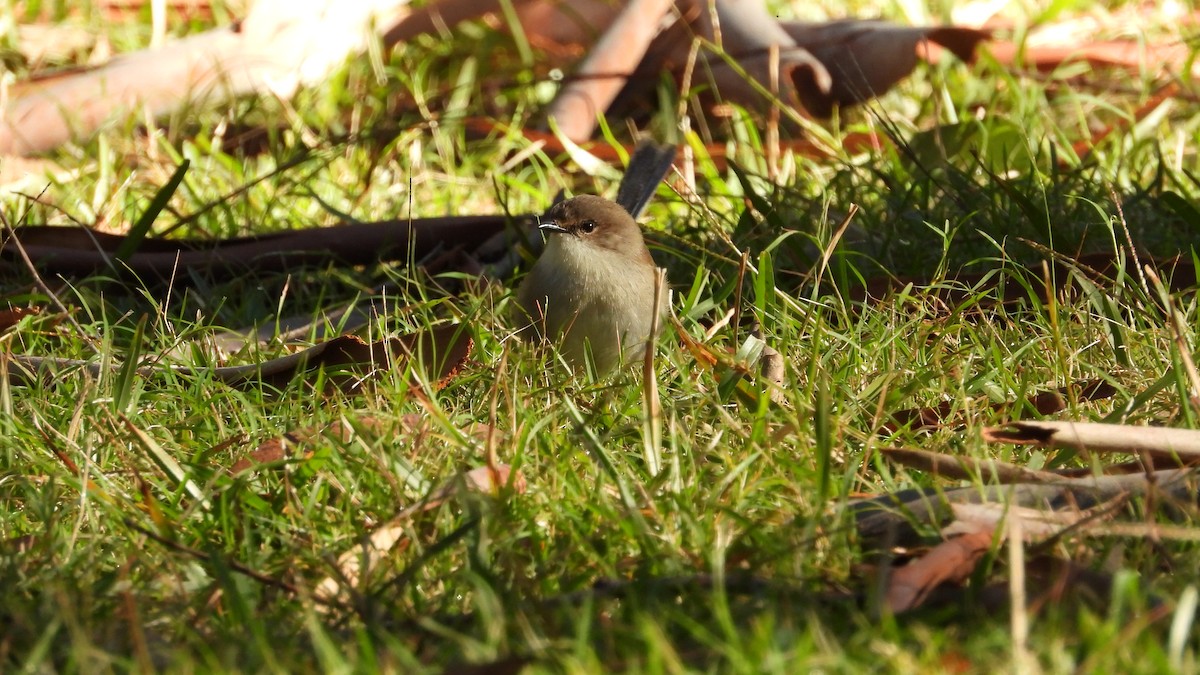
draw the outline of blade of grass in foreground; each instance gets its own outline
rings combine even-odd
[[[131,227],[115,254],[116,263],[122,264],[130,258],[139,248],[146,238],[152,226],[180,185],[190,165],[190,160],[184,159],[164,186],[155,194],[146,210],[141,216]]]

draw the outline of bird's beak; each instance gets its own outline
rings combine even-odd
[[[566,233],[569,231],[554,222],[545,222],[538,225],[539,229],[545,232]]]

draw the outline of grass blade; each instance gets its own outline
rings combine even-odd
[[[124,240],[116,251],[115,258],[118,262],[124,263],[137,251],[146,238],[152,225],[163,210],[180,185],[190,165],[190,160],[184,159],[167,182],[155,195],[145,211],[141,216],[131,227]]]

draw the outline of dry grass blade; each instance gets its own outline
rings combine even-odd
[[[1070,530],[1080,530],[1091,527],[1112,515],[1116,509],[1129,501],[1125,495],[1119,495],[1091,508],[1081,509],[1072,507],[1055,510],[1037,507],[1014,506],[1009,504],[993,502],[976,504],[966,503],[949,505],[956,519],[941,530],[944,535],[1001,527],[1006,519],[1020,519],[1023,524],[1023,537],[1030,542],[1058,537]]]
[[[660,333],[661,316],[660,312],[652,312],[652,324],[643,358],[643,443],[648,472],[652,476],[657,475],[661,469],[662,427],[662,407],[659,393],[657,377],[654,367],[657,339]],[[666,271],[662,268],[655,268],[655,286],[652,308],[664,307],[662,295],[668,293]],[[668,301],[665,306],[671,307]]]
[[[1005,442],[1101,453],[1148,453],[1151,457],[1175,460],[1200,458],[1200,431],[1154,427],[1120,425],[1084,422],[1016,422],[1006,426],[985,428],[982,432],[983,439],[989,442]]]

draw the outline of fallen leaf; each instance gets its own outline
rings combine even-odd
[[[37,307],[24,308],[16,307],[0,310],[0,333],[17,325],[24,317],[31,316],[35,316],[41,313],[41,309]]]
[[[1194,473],[1189,469],[1170,469],[1122,475],[1091,475],[1074,478],[1065,477],[1053,483],[1019,483],[1003,485],[973,485],[968,487],[931,490],[912,489],[851,502],[850,508],[855,518],[857,531],[865,549],[877,546],[914,545],[924,542],[927,527],[941,527],[948,517],[950,504],[989,502],[1026,506],[1085,509],[1118,497],[1124,498],[1143,497],[1152,494],[1158,499],[1192,500],[1195,492]]]
[[[989,528],[949,539],[936,546],[920,558],[904,566],[891,571],[885,592],[885,605],[892,613],[899,614],[919,607],[936,587],[944,583],[960,583],[970,577],[979,561],[991,548],[994,535]]]

